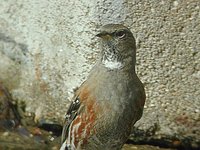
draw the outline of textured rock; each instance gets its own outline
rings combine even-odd
[[[52,119],[62,119],[74,89],[84,80],[97,58],[99,50],[95,36],[100,25],[108,23],[123,23],[131,28],[137,40],[137,71],[139,76],[145,85],[147,95],[147,99],[143,117],[137,124],[138,129],[146,130],[156,124],[160,127],[155,131],[154,135],[179,135],[183,137],[191,137],[200,142],[200,86],[199,82],[200,76],[200,0],[172,0],[168,1],[152,0],[135,1],[121,0],[97,0],[93,1],[85,0],[80,1],[76,0],[71,0],[67,1],[63,0],[55,1],[51,0],[35,1],[27,0],[1,0],[0,7],[0,80],[11,90],[13,97],[27,102],[27,110],[37,112],[40,117],[47,116]]]

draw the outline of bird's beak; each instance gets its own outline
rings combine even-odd
[[[108,40],[112,39],[112,36],[109,34],[105,32],[102,32],[98,34],[95,36],[102,38],[104,40]]]

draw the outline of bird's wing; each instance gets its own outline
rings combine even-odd
[[[66,117],[62,133],[62,142],[64,146],[63,147],[69,146],[69,147],[72,146],[76,148],[81,145],[87,143],[88,138],[93,134],[95,133],[94,128],[93,130],[94,125],[96,122],[97,114],[101,109],[97,103],[96,104],[96,99],[92,92],[95,89],[90,87],[88,83],[84,82],[80,87],[75,93],[75,97],[71,104],[70,105],[68,110],[66,114]]]
[[[77,115],[79,111],[78,111],[80,107],[81,103],[79,97],[75,97],[75,98],[70,105],[66,114],[65,121],[63,127],[62,135],[61,140],[62,143],[66,140],[69,128],[70,125]]]
[[[140,89],[139,93],[138,91],[137,99],[139,100],[137,100],[135,105],[137,108],[138,113],[136,114],[138,114],[137,117],[136,121],[139,121],[137,120],[141,119],[143,113],[144,103],[145,105],[146,96],[145,91],[143,85]]]

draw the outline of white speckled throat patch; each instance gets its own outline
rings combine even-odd
[[[106,60],[108,59],[102,61],[102,62],[105,67],[111,69],[111,70],[115,69],[119,69],[123,66],[121,62],[114,60],[115,61],[111,60]]]

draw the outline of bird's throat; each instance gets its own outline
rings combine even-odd
[[[122,62],[115,60],[109,60],[105,59],[107,60],[102,60],[103,65],[107,68],[113,70],[114,69],[118,69],[122,68],[123,65]]]
[[[104,43],[105,45],[104,44],[102,54],[102,58],[101,60],[103,65],[107,68],[111,70],[118,69],[122,68],[123,66],[121,54],[120,54],[117,46],[111,42],[110,41],[106,43]]]

